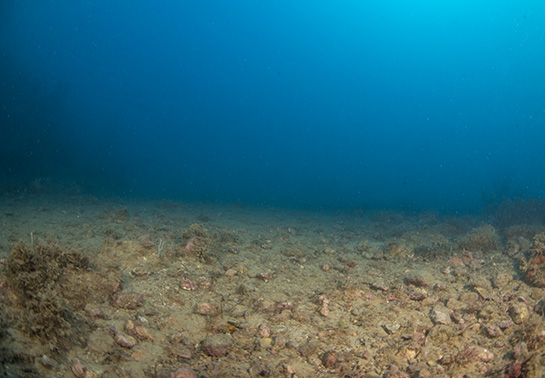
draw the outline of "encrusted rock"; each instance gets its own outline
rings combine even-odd
[[[215,357],[220,357],[225,355],[229,353],[232,348],[234,343],[232,337],[226,334],[217,334],[215,335],[208,335],[205,339],[201,341],[201,348],[203,352],[210,356]]]

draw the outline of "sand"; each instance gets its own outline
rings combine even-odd
[[[541,281],[544,227],[516,214],[517,206],[508,207],[513,214],[477,216],[443,216],[430,212],[414,214],[389,211],[301,211],[233,204],[184,203],[165,200],[101,198],[77,194],[27,193],[2,196],[0,255],[0,297],[2,320],[0,327],[0,372],[5,376],[110,377],[541,377],[545,350],[545,290]]]

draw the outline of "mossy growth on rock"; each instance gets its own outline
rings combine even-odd
[[[499,236],[496,230],[493,226],[487,224],[479,227],[473,230],[467,235],[459,242],[459,248],[474,252],[479,251],[483,253],[488,253],[498,249],[501,247],[501,244]]]
[[[63,249],[55,244],[43,244],[32,247],[20,242],[13,248],[10,256],[7,261],[7,268],[6,275],[10,290],[13,291],[10,316],[21,330],[30,336],[35,336],[48,343],[52,349],[64,348],[73,336],[71,332],[72,325],[76,320],[76,316],[72,313],[69,301],[64,297],[64,292],[71,289],[66,287],[66,273],[70,271],[87,269],[89,265],[88,259],[79,253]],[[4,316],[8,315],[5,309]]]
[[[537,287],[545,287],[545,233],[540,233],[535,236],[533,245],[530,251],[531,254],[528,260],[522,256],[521,260],[521,268],[527,281]]]
[[[183,232],[182,236],[185,242],[185,250],[183,254],[187,256],[193,256],[204,262],[208,261],[210,257],[209,253],[212,242],[209,231],[201,224],[192,224],[189,229]]]

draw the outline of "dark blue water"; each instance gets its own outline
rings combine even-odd
[[[104,1],[25,1],[5,0],[0,3],[0,49],[1,183],[6,188],[38,178],[81,185],[90,191],[189,200],[231,201],[300,207],[379,207],[474,212],[502,198],[545,197],[545,2],[536,0],[502,1],[344,1]]]

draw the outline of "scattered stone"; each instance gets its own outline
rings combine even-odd
[[[259,326],[259,334],[261,338],[269,338],[271,335],[271,330],[269,326],[264,324],[263,324]]]
[[[189,291],[193,291],[197,290],[197,286],[193,281],[186,279],[182,279],[179,284],[181,289],[184,290]]]
[[[500,329],[506,329],[512,326],[513,324],[514,323],[510,320],[505,320],[498,323],[498,327],[500,327]]]
[[[412,340],[420,344],[422,344],[425,342],[426,336],[424,333],[420,332],[415,332],[412,336]]]
[[[136,325],[130,320],[129,319],[125,325],[125,330],[132,336],[133,336],[139,340],[153,340],[153,338],[145,327],[141,325]]]
[[[172,345],[170,349],[170,354],[174,357],[189,360],[192,358],[192,354],[190,349],[186,346],[185,345],[176,343],[176,344]]]
[[[477,347],[477,356],[481,361],[485,362],[489,362],[493,360],[495,356],[493,353],[488,350],[483,348]]]
[[[261,348],[265,349],[269,349],[271,348],[273,343],[273,339],[269,337],[265,337],[267,338],[260,338],[259,340],[259,344]]]
[[[492,325],[488,325],[490,326],[486,326],[485,329],[486,332],[489,337],[494,338],[498,337],[502,335],[502,331],[501,331],[500,327]]]
[[[197,378],[198,376],[196,372],[191,369],[188,365],[184,364],[178,368],[175,372],[170,373],[168,378]]]
[[[422,288],[417,288],[409,294],[409,299],[416,301],[422,301],[428,297],[428,294],[426,290]]]
[[[84,309],[85,312],[88,317],[92,319],[104,319],[104,315],[103,311],[96,306],[91,304],[87,304]]]
[[[114,341],[110,333],[103,329],[99,328],[91,333],[87,339],[87,348],[92,352],[101,355],[106,355],[114,346]]]
[[[58,367],[58,363],[54,360],[50,358],[46,355],[44,353],[39,360],[41,364],[45,367],[49,369],[57,369]]]
[[[452,297],[450,297],[447,302],[446,305],[447,308],[451,310],[456,311],[461,310],[467,306],[463,303]]]
[[[545,299],[541,299],[534,307],[534,312],[542,316],[545,316]]]
[[[504,287],[510,282],[511,282],[513,278],[510,275],[506,274],[500,273],[492,279],[492,286],[497,289],[500,289]]]
[[[238,274],[238,270],[234,268],[231,268],[227,270],[224,275],[227,277],[232,277]]]
[[[487,320],[491,319],[496,311],[495,307],[491,305],[486,305],[480,310],[477,316],[479,319],[483,319]]]
[[[399,330],[401,326],[396,322],[392,323],[386,323],[382,325],[382,327],[389,335],[393,334]]]
[[[465,292],[460,295],[459,300],[466,305],[472,307],[477,303],[479,302],[479,294],[475,292]]]
[[[521,324],[527,319],[529,315],[529,311],[528,307],[525,303],[521,302],[513,304],[509,309],[508,312],[511,318],[516,325]]]
[[[122,334],[123,333],[117,333],[114,339],[117,344],[123,347],[128,349],[132,348],[137,344],[137,340],[134,337]]]
[[[79,359],[74,359],[72,363],[71,370],[75,377],[79,378],[83,378],[86,377],[87,369],[87,368],[83,366]]]
[[[337,354],[335,350],[331,350],[326,352],[322,355],[321,361],[324,366],[324,367],[329,368],[333,367],[336,364],[337,360]]]
[[[431,310],[430,317],[430,318],[434,324],[450,325],[452,322],[449,311],[451,311],[450,310],[441,306],[438,306]]]
[[[220,310],[219,306],[213,305],[209,303],[201,303],[196,306],[195,312],[200,315],[211,316],[217,316],[220,312]]]
[[[379,279],[375,282],[370,283],[369,285],[371,289],[385,292],[389,290],[389,286],[383,281]]]
[[[325,317],[326,315],[327,317],[330,312],[329,307],[329,300],[324,295],[320,295],[318,299],[320,304],[321,304],[321,307],[319,311],[320,314]]]
[[[431,284],[421,275],[416,275],[418,276],[414,276],[406,278],[406,282],[408,285],[412,285],[416,287],[422,288],[431,286]]]

